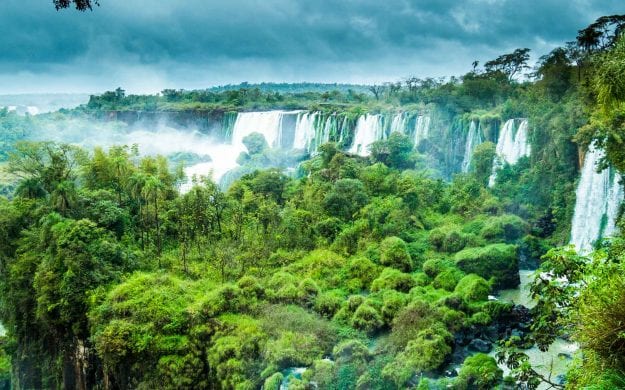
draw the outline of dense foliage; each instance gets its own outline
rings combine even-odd
[[[238,174],[223,188],[206,177],[195,178],[188,191],[179,191],[185,177],[163,156],[141,156],[134,147],[119,146],[89,150],[63,143],[22,141],[36,119],[0,111],[0,127],[7,135],[0,146],[0,158],[16,182],[0,200],[0,317],[7,332],[0,346],[0,379],[16,388],[160,388],[277,389],[288,382],[288,388],[360,389],[433,388],[486,389],[516,385],[534,388],[542,381],[559,388],[565,385],[533,369],[525,352],[532,344],[545,351],[557,337],[571,336],[583,349],[568,377],[568,386],[622,387],[625,370],[623,264],[625,249],[622,236],[598,245],[597,251],[586,258],[570,248],[553,248],[567,242],[580,151],[592,141],[606,149],[607,162],[624,171],[623,132],[625,39],[619,38],[621,18],[611,18],[594,27],[607,36],[603,45],[587,43],[588,30],[576,45],[557,49],[540,60],[533,81],[520,83],[515,76],[527,66],[528,50],[520,49],[489,62],[456,80],[415,80],[370,88],[370,93],[350,91],[280,92],[250,88],[197,91],[166,91],[156,96],[126,96],[122,89],[92,97],[88,105],[68,116],[119,110],[237,110],[265,108],[300,108],[360,112],[399,107],[434,107],[448,117],[478,118],[490,133],[504,120],[527,116],[532,124],[531,157],[503,167],[493,188],[487,186],[495,150],[491,141],[477,147],[468,172],[443,181],[422,155],[436,149],[436,143],[413,144],[411,138],[396,132],[372,145],[370,157],[354,156],[332,143],[323,144],[316,154],[289,158],[302,162],[298,176],[288,176],[280,169],[261,169],[271,158],[266,140],[256,132],[246,137]],[[488,296],[519,284],[519,261],[542,263],[531,290],[537,305],[530,310]],[[501,346],[496,357],[512,369],[507,379],[489,352],[498,340]],[[456,366],[457,377],[444,374]]]

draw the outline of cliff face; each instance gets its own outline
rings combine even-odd
[[[194,110],[172,111],[140,111],[136,110],[122,111],[117,110],[115,111],[106,111],[96,114],[97,117],[106,121],[119,121],[128,124],[129,126],[138,125],[148,127],[167,126],[179,128],[187,128],[196,130],[204,134],[216,136],[220,138],[224,136],[222,129],[226,128],[223,122],[227,120],[228,114],[221,110]]]

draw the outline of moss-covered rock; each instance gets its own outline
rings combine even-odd
[[[470,274],[463,277],[458,283],[455,288],[455,293],[459,295],[464,300],[468,302],[481,301],[487,300],[491,288],[487,281],[483,278],[475,274]]]
[[[493,244],[484,247],[474,248],[467,248],[457,253],[454,257],[455,262],[458,267],[466,273],[474,273],[486,279],[494,278],[494,288],[514,288],[518,286],[520,282],[518,271],[518,263],[517,246],[506,244]]]

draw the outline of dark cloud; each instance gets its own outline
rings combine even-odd
[[[15,90],[100,90],[121,84],[132,90],[157,91],[166,86],[191,88],[230,82],[267,80],[373,82],[398,79],[409,75],[436,76],[463,73],[474,59],[483,61],[518,47],[531,47],[537,57],[575,37],[576,31],[602,15],[622,12],[621,0],[466,0],[462,1],[440,0],[241,0],[217,1],[193,0],[168,1],[140,0],[100,0],[101,5],[92,12],[56,11],[49,0],[3,0],[0,12],[0,93]]]

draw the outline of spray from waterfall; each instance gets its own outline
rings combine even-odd
[[[580,178],[576,192],[576,201],[571,229],[571,238],[570,243],[575,245],[576,249],[582,254],[586,254],[592,251],[594,243],[601,238],[613,235],[616,229],[616,219],[619,207],[624,197],[621,177],[611,167],[597,173],[597,165],[604,155],[603,151],[591,148],[586,154]]]

